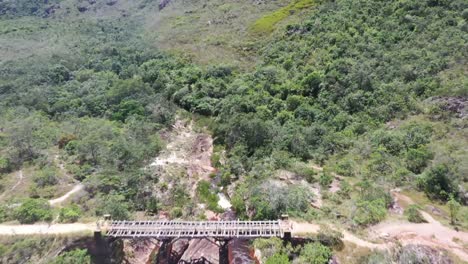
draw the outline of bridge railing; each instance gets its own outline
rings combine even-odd
[[[128,238],[145,237],[150,237],[160,239],[187,238],[199,238],[210,237],[218,239],[243,238],[278,237],[283,237],[285,232],[289,232],[286,225],[283,224],[279,221],[204,221],[200,222],[190,221],[112,221],[107,229],[107,236],[114,237]]]

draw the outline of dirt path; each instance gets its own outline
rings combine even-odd
[[[53,199],[52,199],[48,201],[51,206],[59,205],[61,203],[65,201],[71,197],[74,194],[84,189],[84,185],[78,181],[71,175],[66,171],[64,163],[60,161],[60,157],[59,155],[55,155],[54,160],[57,164],[57,165],[62,172],[65,177],[70,181],[74,182],[75,184],[73,188],[69,191],[60,197]]]
[[[339,230],[343,235],[343,241],[350,242],[362,247],[373,249],[388,249],[390,245],[386,244],[379,244],[366,241],[345,230]],[[292,236],[298,236],[308,234],[317,234],[320,230],[320,226],[316,224],[300,222],[291,221],[292,225]],[[334,226],[329,226],[333,229],[337,229]]]
[[[58,198],[50,200],[49,199],[49,204],[52,206],[59,204],[63,202],[69,198],[74,194],[80,191],[84,188],[84,185],[80,183],[80,184],[75,185],[72,190],[71,190],[62,196]]]
[[[412,223],[405,221],[386,221],[370,228],[371,234],[375,237],[383,237],[400,241],[403,245],[410,244],[421,244],[429,246],[442,248],[452,252],[462,259],[468,259],[468,249],[464,245],[468,245],[468,232],[458,231],[444,225],[435,219],[428,213],[420,209],[419,211],[428,223]],[[393,190],[392,193],[396,201],[401,201],[403,209],[408,205],[415,204],[411,198],[397,191]]]
[[[14,191],[22,182],[24,178],[23,172],[24,171],[20,170],[18,172],[18,181],[8,190],[4,192],[0,195],[0,199],[5,197],[5,195]]]
[[[50,235],[65,234],[87,232],[91,232],[96,229],[96,224],[92,223],[88,224],[78,223],[72,224],[56,224],[50,225],[46,224],[24,225],[0,225],[0,235],[26,235],[43,234]]]

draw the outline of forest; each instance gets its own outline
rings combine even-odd
[[[468,4],[462,0],[381,1],[377,0],[296,1],[260,18],[246,28],[246,45],[251,45],[257,61],[244,67],[223,62],[202,63],[194,56],[155,47],[152,32],[145,23],[157,9],[157,3],[148,0],[125,3],[125,10],[114,10],[114,1],[41,1],[0,1],[0,192],[8,191],[6,178],[19,170],[28,172],[32,178],[20,195],[0,198],[0,222],[17,221],[22,224],[53,220],[57,214],[60,223],[69,223],[110,214],[116,219],[134,219],[137,212],[170,212],[171,218],[200,219],[190,208],[195,201],[187,202],[190,193],[183,185],[173,186],[171,197],[164,199],[147,191],[157,184],[161,188],[167,188],[160,175],[144,168],[169,144],[162,135],[182,115],[202,122],[214,139],[215,151],[211,159],[216,170],[212,176],[221,179],[215,186],[201,181],[196,191],[198,199],[218,211],[216,191],[233,187],[232,206],[239,218],[256,220],[277,219],[283,214],[307,221],[331,221],[347,228],[364,229],[385,220],[393,201],[391,190],[398,188],[421,194],[421,198],[450,211],[450,222],[462,230],[468,229],[468,158],[467,115],[459,105],[467,106]],[[256,248],[270,248],[271,256],[265,263],[290,263],[288,256],[298,255],[295,263],[326,263],[332,254],[329,247],[314,242],[302,249],[281,248],[275,241],[255,241]],[[65,176],[70,176],[69,181],[83,183],[86,192],[75,203],[52,209],[47,201],[59,193]],[[320,209],[310,206],[316,195],[301,183],[287,185],[277,184],[278,174],[285,171],[308,183],[321,185],[324,204]],[[75,251],[55,263],[69,263],[67,257],[90,262],[82,251]],[[410,222],[423,222],[417,207],[404,211]],[[0,245],[0,257],[17,258],[7,246]],[[326,190],[340,175],[340,190],[334,193]],[[380,253],[363,259],[361,263],[377,263],[374,258],[388,258]],[[303,19],[287,18],[293,13],[302,15]]]

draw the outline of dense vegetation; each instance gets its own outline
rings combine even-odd
[[[462,1],[355,1],[325,2],[312,11],[309,20],[297,25],[291,25],[261,51],[263,62],[251,73],[240,73],[228,66],[214,66],[205,71],[196,67],[184,68],[182,77],[167,85],[166,89],[176,103],[190,111],[214,116],[217,123],[213,128],[220,144],[226,145],[229,151],[228,169],[235,175],[249,174],[245,186],[238,189],[237,209],[245,208],[244,201],[254,208],[274,205],[263,198],[255,199],[254,193],[261,196],[261,192],[255,191],[271,174],[272,170],[294,166],[296,160],[314,160],[318,163],[325,163],[344,176],[357,176],[368,189],[378,182],[390,187],[417,183],[417,187],[426,192],[431,198],[446,201],[450,194],[464,200],[464,180],[461,176],[466,172],[462,164],[467,153],[455,146],[462,154],[448,159],[441,158],[441,153],[434,153],[432,142],[444,138],[443,133],[464,125],[452,123],[450,116],[432,118],[439,111],[437,105],[427,106],[422,101],[429,97],[439,95],[467,95],[466,77],[457,74],[448,82],[445,76],[465,63],[466,51],[466,4]],[[358,224],[368,224],[383,220],[389,200],[376,200],[378,194],[358,199],[354,220]],[[266,215],[257,209],[258,217],[277,217],[278,212]],[[390,121],[408,119],[393,126]]]
[[[465,101],[468,95],[466,71],[468,19],[468,4],[462,0],[380,1],[376,0],[296,1],[262,17],[246,28],[259,40],[253,44],[246,40],[246,46],[252,47],[259,59],[256,65],[246,68],[223,64],[202,65],[181,56],[157,50],[150,41],[152,32],[145,22],[156,5],[153,1],[130,1],[125,12],[112,10],[113,1],[0,1],[0,41],[5,47],[0,51],[0,180],[10,173],[26,168],[31,171],[32,182],[22,200],[11,199],[0,206],[0,221],[17,220],[23,223],[52,220],[55,212],[60,222],[76,222],[82,215],[96,217],[110,212],[115,219],[130,219],[135,211],[157,213],[161,210],[168,211],[171,218],[195,217],[185,186],[177,182],[166,202],[159,201],[154,193],[167,188],[167,183],[158,183],[160,174],[145,167],[165,146],[159,134],[173,123],[180,108],[195,115],[207,117],[218,150],[217,173],[224,188],[234,183],[233,207],[241,219],[276,219],[283,213],[309,220],[322,218],[336,220],[348,226],[367,226],[383,220],[392,201],[388,190],[397,187],[409,187],[423,192],[434,201],[447,204],[453,225],[460,214],[466,215],[467,161],[466,139],[467,119],[443,103],[445,99],[457,96]],[[77,199],[77,204],[52,211],[47,202],[58,190],[64,173],[57,162],[63,162],[65,172],[85,185],[86,195]],[[330,257],[330,249],[320,244],[309,244],[293,253],[304,263],[325,263]],[[195,190],[198,200],[218,212],[217,197],[210,183],[202,181]],[[315,197],[307,187],[316,183],[321,187],[324,204],[319,210],[309,204]],[[278,249],[266,259],[266,263],[288,263],[292,252]],[[307,13],[307,19],[275,30],[276,26],[295,12]],[[68,258],[89,261],[85,253],[77,251],[59,258],[56,263],[66,263]],[[411,222],[423,222],[417,207],[410,207],[406,215]],[[278,174],[292,173],[299,181],[289,184],[280,181]],[[342,175],[339,192],[327,192],[336,175]],[[326,168],[318,173],[311,168],[311,162]],[[11,211],[7,206],[17,203],[17,207]],[[25,45],[15,48],[15,40]]]
[[[58,16],[36,20],[45,25],[36,29],[33,21],[27,20],[18,25],[14,23],[23,16],[36,15],[45,8],[57,7],[52,2],[20,1],[15,5],[11,2],[2,3],[2,12],[9,15],[2,16],[2,39],[9,36],[27,38],[31,28],[46,35],[62,31],[64,39],[70,37],[69,28],[76,37],[67,52],[57,48],[53,56],[41,51],[31,58],[2,59],[0,83],[1,98],[0,169],[4,174],[26,166],[34,166],[34,184],[29,191],[32,198],[51,198],[59,181],[60,171],[50,152],[59,152],[65,163],[65,168],[75,179],[86,183],[90,201],[84,197],[80,208],[63,209],[60,213],[61,222],[75,221],[82,210],[98,214],[114,211],[117,218],[128,218],[130,210],[144,210],[148,203],[141,201],[150,198],[142,194],[143,187],[153,176],[140,169],[164,147],[157,132],[173,122],[176,107],[165,98],[160,87],[153,81],[158,77],[152,67],[163,66],[168,59],[156,51],[148,50],[139,36],[135,17],[121,22],[112,17],[80,19],[79,14],[67,14],[63,19]],[[51,219],[32,212],[27,218],[18,210],[13,217],[30,222]],[[48,24],[50,19],[55,19],[54,23]],[[22,208],[35,200],[29,200]],[[76,24],[66,25],[74,20]]]

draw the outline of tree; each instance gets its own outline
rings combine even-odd
[[[110,214],[113,220],[129,220],[130,216],[129,206],[124,196],[116,194],[115,192],[111,192],[111,193],[105,196],[101,196],[99,200],[99,204],[95,214],[99,215]]]
[[[26,199],[14,212],[14,217],[22,224],[31,224],[38,221],[48,221],[52,219],[52,213],[48,201],[43,199]]]
[[[455,225],[457,218],[457,216],[461,207],[460,203],[459,203],[455,200],[453,195],[450,195],[450,198],[448,202],[447,201],[447,206],[449,207],[451,223],[453,225]]]
[[[8,125],[7,134],[9,138],[11,151],[9,161],[14,164],[21,164],[22,162],[31,160],[39,156],[40,151],[48,146],[51,142],[54,135],[49,131],[45,131],[48,123],[48,119],[38,115],[32,115],[26,118],[15,119],[13,123]]]
[[[456,184],[453,180],[454,177],[452,172],[449,167],[445,164],[439,164],[432,168],[426,173],[422,179],[422,186],[427,196],[434,199],[448,200],[450,194],[455,194],[458,189]]]
[[[144,83],[141,78],[132,78],[130,79],[122,80],[118,80],[109,90],[107,95],[111,101],[111,102],[115,104],[120,102],[125,99],[134,99],[146,97],[150,96],[153,92],[147,83]]]
[[[406,154],[406,160],[407,168],[412,172],[418,174],[422,172],[427,165],[428,161],[432,158],[432,155],[426,147],[421,147],[417,149],[409,149],[407,153]]]
[[[52,67],[49,71],[48,76],[51,82],[55,84],[59,84],[61,83],[69,80],[71,76],[70,72],[69,68],[68,70],[65,66],[59,64]]]
[[[207,181],[203,180],[198,183],[197,189],[196,189],[199,200],[203,203],[207,204],[207,208],[210,210],[214,211],[218,211],[222,212],[223,211],[218,205],[219,198],[218,198],[217,194],[212,191],[211,188],[210,183]]]
[[[306,76],[303,81],[302,84],[303,88],[303,92],[305,96],[310,96],[317,97],[319,94],[322,87],[322,83],[324,76],[323,72],[315,71]]]
[[[144,108],[142,103],[136,100],[122,100],[115,108],[113,112],[112,117],[113,120],[117,120],[123,122],[129,117],[133,115],[139,116],[143,116],[145,113],[145,108]]]
[[[310,243],[305,245],[303,249],[301,250],[299,258],[299,263],[310,264],[327,264],[332,255],[332,251],[327,247],[317,242],[314,243]]]

